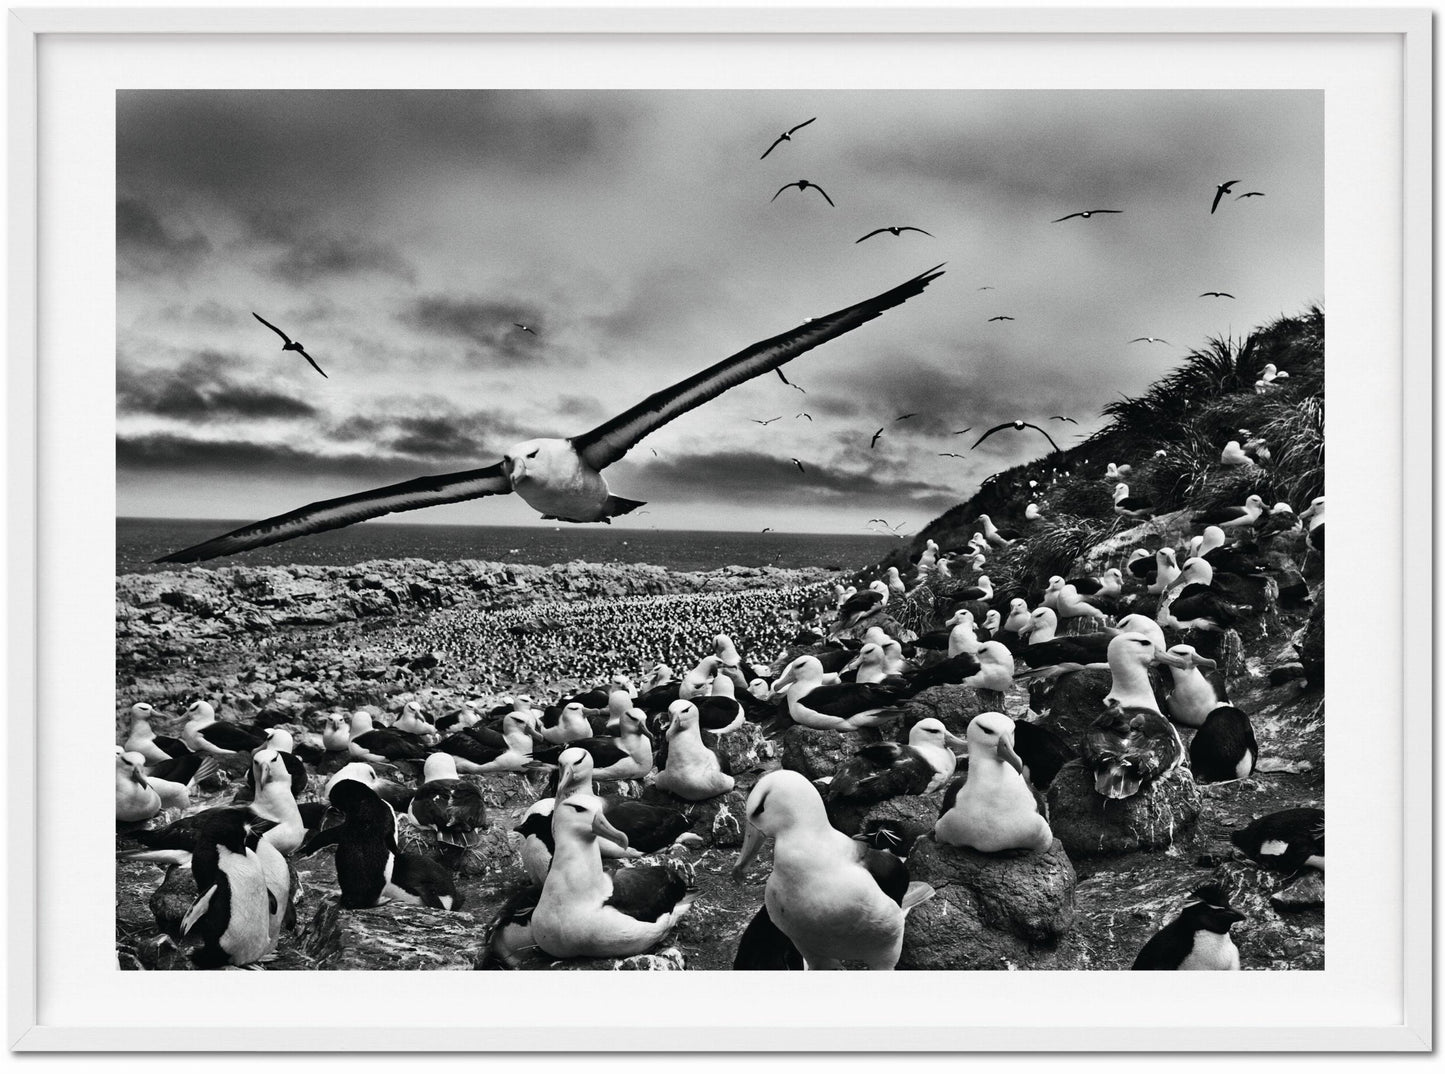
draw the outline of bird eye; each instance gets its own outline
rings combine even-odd
[[[574,811],[581,813],[585,813],[587,810],[585,806],[575,804],[571,803],[568,803]]]
[[[540,449],[538,449],[533,451],[526,456],[529,459],[535,458],[538,454]]]

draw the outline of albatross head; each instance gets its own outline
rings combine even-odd
[[[514,488],[525,482],[534,481],[546,484],[570,474],[577,466],[578,456],[568,440],[555,438],[536,438],[513,445],[504,455],[506,473]]]

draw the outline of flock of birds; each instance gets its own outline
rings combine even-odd
[[[638,687],[624,674],[541,706],[526,696],[473,700],[443,713],[438,698],[414,698],[394,713],[326,712],[318,728],[294,733],[276,715],[248,725],[222,720],[205,700],[190,705],[174,738],[156,734],[159,715],[145,702],[132,706],[130,731],[116,749],[117,822],[135,844],[123,857],[192,868],[198,895],[179,930],[200,940],[191,957],[199,967],[254,966],[272,959],[293,912],[290,861],[334,846],[341,906],[356,909],[393,901],[456,911],[465,905],[452,871],[489,823],[477,777],[548,780],[515,829],[530,884],[515,892],[487,926],[488,960],[516,966],[531,952],[550,958],[620,957],[647,952],[668,933],[700,894],[688,853],[706,838],[695,831],[693,808],[735,790],[727,738],[751,723],[769,737],[795,726],[822,732],[859,732],[860,747],[830,775],[814,781],[786,768],[766,772],[748,791],[744,816],[717,815],[741,829],[743,843],[733,873],[744,877],[767,839],[774,843],[762,904],[737,942],[735,969],[894,967],[909,910],[935,893],[908,876],[907,853],[922,834],[899,822],[875,821],[853,838],[834,827],[837,811],[899,796],[944,792],[932,839],[989,854],[1039,854],[1054,842],[1042,796],[1065,763],[1078,758],[1105,800],[1132,798],[1186,763],[1198,783],[1244,779],[1253,773],[1260,752],[1248,714],[1232,704],[1214,639],[1269,609],[1264,549],[1294,542],[1323,557],[1323,497],[1287,523],[1252,497],[1239,509],[1200,513],[1186,548],[1139,549],[1097,577],[1053,578],[1034,602],[996,592],[985,572],[989,556],[1020,538],[983,515],[969,547],[945,552],[929,540],[906,580],[896,567],[861,592],[839,586],[833,605],[795,632],[768,663],[746,660],[728,634],[710,637],[711,652],[682,676],[658,662]],[[1179,916],[1139,950],[1136,969],[1238,969],[1230,928],[1241,916],[1217,883],[1194,890]],[[1300,807],[1260,817],[1232,837],[1244,855],[1287,872],[1323,868],[1323,812]],[[953,607],[942,629],[909,638],[889,616],[889,605],[965,564],[975,577],[952,593]],[[905,719],[907,701],[925,688],[967,684],[987,707],[957,736],[936,718]],[[1106,669],[1109,687],[1083,725],[1054,713],[1054,699],[1073,674]],[[233,804],[191,811],[191,796],[221,766],[244,777]],[[1003,711],[1014,686],[1027,686],[1029,713]],[[1194,731],[1186,752],[1177,726]]]
[[[1265,614],[1273,598],[1260,545],[1297,538],[1311,555],[1323,557],[1323,496],[1302,513],[1250,496],[1243,505],[1194,517],[1198,531],[1184,548],[1141,549],[1097,577],[1055,578],[1038,594],[997,593],[986,571],[990,556],[1019,538],[984,515],[967,547],[946,551],[930,540],[906,580],[896,567],[860,592],[840,587],[833,607],[780,645],[777,626],[740,636],[773,659],[750,662],[727,633],[711,636],[711,652],[679,677],[665,661],[696,641],[660,643],[628,625],[625,602],[591,608],[615,639],[615,663],[651,664],[640,686],[593,663],[572,669],[600,684],[541,703],[528,696],[494,696],[451,707],[412,698],[396,712],[334,711],[295,731],[276,713],[249,724],[222,719],[206,699],[192,703],[178,722],[139,702],[116,752],[116,810],[125,858],[192,870],[198,895],[178,926],[199,968],[252,967],[271,961],[295,915],[294,860],[332,849],[344,909],[400,902],[455,912],[466,905],[454,874],[490,823],[479,779],[518,779],[534,797],[516,828],[527,879],[486,926],[488,961],[514,967],[533,951],[552,959],[629,956],[651,950],[702,895],[689,851],[707,838],[695,832],[695,808],[736,790],[728,738],[750,725],[773,737],[796,727],[824,733],[858,732],[859,748],[830,775],[814,780],[786,768],[769,770],[750,787],[741,818],[720,807],[713,825],[731,823],[743,840],[733,872],[745,877],[769,839],[773,849],[761,904],[738,940],[735,969],[895,968],[909,912],[936,893],[908,875],[908,853],[919,837],[988,854],[1042,854],[1055,842],[1042,794],[1066,763],[1081,761],[1103,800],[1135,798],[1184,765],[1199,783],[1248,778],[1260,753],[1248,713],[1231,703],[1217,638]],[[772,371],[789,387],[782,365],[916,297],[942,272],[937,266],[890,290],[753,345],[575,437],[526,439],[491,466],[408,481],[307,505],[164,557],[161,562],[199,562],[394,513],[514,491],[548,520],[601,523],[645,506],[611,494],[602,472],[653,432],[739,384]],[[1242,918],[1219,883],[1194,889],[1180,914],[1139,950],[1134,969],[1239,969],[1230,927]],[[1323,811],[1301,807],[1258,818],[1231,838],[1247,857],[1288,872],[1323,868]],[[840,810],[906,795],[942,793],[941,811],[926,833],[881,820],[851,838],[833,824]],[[948,577],[962,579],[942,629],[912,637],[889,617],[889,603]],[[940,719],[909,719],[907,701],[938,685],[971,686],[986,707],[956,735]],[[1073,675],[1106,671],[1109,685],[1081,726],[1054,710]],[[1108,465],[1116,516],[1133,523],[1156,513],[1125,481],[1130,467]],[[231,803],[192,809],[193,798],[225,770],[238,787]],[[1246,437],[1225,446],[1222,464],[1250,467],[1263,448]],[[987,429],[973,447],[1004,431],[1034,430],[1062,453],[1044,426],[1018,418]],[[836,203],[818,183],[798,178],[772,195],[795,189]],[[300,342],[253,314],[324,376]],[[869,231],[855,245],[882,234],[931,233],[909,224]],[[1027,687],[1029,712],[1004,712],[1018,686]],[[1120,214],[1122,209],[1084,209],[1052,222]],[[1287,374],[1269,366],[1254,387],[1265,392]],[[763,159],[817,119],[780,133]],[[1239,181],[1217,185],[1211,215]],[[165,719],[180,724],[176,737],[156,733]],[[1177,727],[1193,729],[1187,752]],[[1030,503],[1024,525],[1043,517]]]

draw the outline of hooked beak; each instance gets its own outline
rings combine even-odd
[[[737,877],[741,876],[749,864],[754,860],[762,846],[766,837],[762,830],[748,822],[743,844],[732,870],[732,876]]]
[[[997,748],[997,755],[1022,775],[1024,768],[1024,764],[1015,751],[1011,743],[1000,736]]]
[[[1192,666],[1189,659],[1166,651],[1160,651],[1156,646],[1151,663],[1162,664],[1171,667],[1181,669],[1188,669]]]
[[[628,837],[608,821],[603,813],[599,812],[594,817],[592,829],[597,836],[604,837],[618,844],[622,849],[627,849],[629,844]]]
[[[1209,671],[1216,670],[1218,666],[1216,661],[1210,658],[1200,655],[1196,653],[1192,659],[1193,666]]]
[[[861,665],[862,659],[861,654],[857,657],[856,657],[843,668],[844,672],[857,669]]]
[[[955,749],[960,749],[967,750],[967,744],[966,740],[945,730],[944,740],[947,745]]]

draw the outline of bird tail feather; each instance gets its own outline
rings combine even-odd
[[[609,495],[602,505],[603,514],[608,518],[623,515],[645,506],[646,501],[637,501]]]
[[[914,907],[934,897],[937,891],[929,884],[919,881],[910,882],[902,900],[901,907],[905,914]]]

